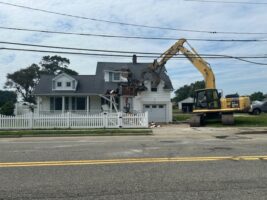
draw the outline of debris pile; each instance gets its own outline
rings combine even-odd
[[[152,121],[149,125],[150,128],[160,128],[161,126],[160,125],[153,122]]]

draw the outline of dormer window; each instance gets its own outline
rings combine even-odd
[[[151,87],[151,91],[153,92],[157,92],[157,87]]]
[[[66,87],[71,87],[71,82],[66,82]]]
[[[63,73],[58,75],[52,79],[52,90],[55,91],[75,91],[78,84],[78,81],[71,76],[65,73]]]

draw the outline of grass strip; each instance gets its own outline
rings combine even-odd
[[[235,120],[235,125],[231,126],[232,127],[267,127],[267,114],[265,113],[263,113],[259,115],[238,114],[237,114],[234,116]],[[187,121],[191,118],[192,114],[186,114],[180,113],[178,114],[174,114],[174,121],[179,122],[189,122]],[[207,120],[206,125],[208,127],[227,127],[226,125],[222,125],[220,120],[218,119],[209,119],[211,120]]]
[[[238,115],[234,117],[235,121],[235,124],[229,127],[267,127],[267,114],[262,114],[260,115]],[[208,121],[207,122],[207,126],[210,127],[226,127],[226,125],[222,125],[220,121],[216,120],[210,120]]]
[[[56,129],[58,130],[6,130],[0,131],[0,137],[5,137],[9,136],[12,137],[16,137],[39,136],[37,137],[46,136],[113,136],[134,135],[152,135],[152,130],[150,129],[96,129],[76,130],[68,130],[70,129],[65,130],[61,129]]]

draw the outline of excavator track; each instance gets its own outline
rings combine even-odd
[[[193,115],[190,119],[189,121],[190,127],[199,127],[203,125],[203,120],[204,122],[203,117],[203,115],[197,114],[199,115]]]
[[[221,117],[221,121],[223,125],[234,125],[234,118],[233,113],[222,113]]]

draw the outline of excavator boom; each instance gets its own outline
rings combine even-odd
[[[183,46],[183,45],[186,41],[186,39],[180,39],[172,46],[165,52],[159,57],[160,61],[155,60],[152,66],[151,67],[153,71],[158,70],[156,69],[160,68],[165,65],[167,61],[180,52],[194,65],[203,76],[205,80],[205,85],[206,89],[215,89],[216,87],[214,74],[208,63],[200,57],[194,49],[189,45],[192,50],[192,52]]]

